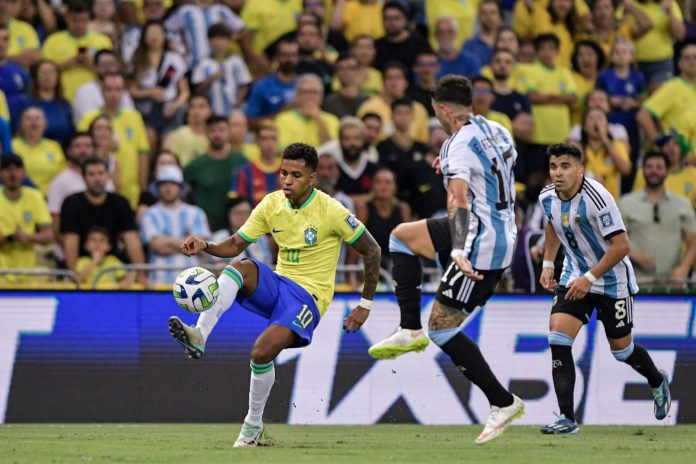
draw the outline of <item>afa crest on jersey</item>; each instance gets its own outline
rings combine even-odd
[[[563,227],[567,227],[570,225],[569,214],[567,213],[562,213],[561,220],[561,222]]]
[[[307,226],[305,230],[304,231],[304,236],[305,242],[307,245],[312,246],[316,245],[317,241],[317,230],[315,226]]]

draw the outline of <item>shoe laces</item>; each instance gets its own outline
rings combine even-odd
[[[663,405],[665,401],[665,397],[663,387],[663,385],[661,385],[655,389],[653,389],[653,394],[655,401],[659,406]]]

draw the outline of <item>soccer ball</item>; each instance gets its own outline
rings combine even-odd
[[[209,271],[200,267],[191,267],[179,273],[173,285],[173,296],[180,307],[187,311],[194,313],[198,313],[203,312],[211,308],[216,302],[219,296],[219,286],[215,276]]]

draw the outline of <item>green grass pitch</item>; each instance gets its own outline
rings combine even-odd
[[[541,435],[536,426],[512,426],[502,438],[483,446],[474,445],[473,441],[481,426],[430,426],[408,425],[346,426],[293,426],[268,424],[267,429],[275,444],[254,449],[233,449],[232,444],[239,430],[238,424],[154,424],[124,425],[114,424],[0,425],[0,464],[25,463],[194,463],[201,464],[224,463],[334,463],[477,463],[481,462],[508,463],[676,464],[696,462],[696,425],[669,427],[614,426],[610,427],[582,426],[579,436],[561,438]]]

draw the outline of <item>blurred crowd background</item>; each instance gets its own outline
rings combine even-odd
[[[434,117],[429,94],[438,78],[455,72],[472,78],[474,112],[504,125],[513,133],[520,157],[516,167],[519,240],[514,262],[503,284],[505,290],[536,292],[546,219],[535,200],[549,180],[546,146],[567,140],[584,148],[586,175],[602,182],[618,201],[632,242],[631,258],[643,287],[689,289],[696,252],[696,2],[671,0],[303,0],[0,0],[0,287],[78,285],[82,288],[167,288],[179,270],[199,263],[213,268],[225,262],[180,255],[179,244],[189,233],[220,241],[235,232],[266,193],[277,190],[281,151],[296,140],[314,145],[320,153],[317,186],[353,211],[382,245],[385,289],[390,286],[389,233],[400,222],[442,215],[446,196],[440,177],[431,166],[447,136]],[[353,288],[360,280],[357,257],[348,248],[341,254],[340,288]],[[273,264],[278,249],[270,237],[251,246],[244,255]],[[433,283],[439,276],[434,263],[426,263]]]

